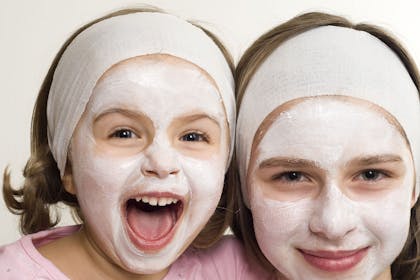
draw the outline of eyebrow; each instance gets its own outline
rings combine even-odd
[[[349,165],[371,165],[383,163],[396,162],[401,162],[403,161],[401,157],[397,155],[391,154],[384,154],[384,155],[364,156],[353,159],[346,164]]]
[[[289,168],[319,168],[319,164],[315,161],[297,158],[281,157],[271,158],[263,161],[259,164],[259,168],[263,168],[280,167],[278,166]],[[396,162],[401,162],[403,161],[401,157],[397,155],[391,154],[383,154],[385,155],[364,156],[353,159],[345,165],[359,165],[366,166],[383,163]]]
[[[147,117],[144,113],[140,112],[136,112],[131,110],[116,108],[110,108],[112,109],[108,109],[103,112],[102,112],[97,116],[96,116],[94,121],[96,121],[103,117],[104,116],[113,113],[118,113],[126,116],[132,118]]]
[[[319,164],[315,161],[297,158],[281,157],[277,157],[275,158],[271,158],[263,161],[259,164],[259,168],[266,168],[282,166],[282,167],[297,168],[318,168]]]
[[[175,120],[179,120],[191,122],[202,119],[208,119],[218,126],[220,126],[219,122],[214,118],[212,116],[205,114],[200,113],[196,114],[184,116],[182,116],[175,118]]]
[[[108,114],[114,113],[118,113],[126,116],[132,118],[137,118],[141,117],[149,119],[144,113],[125,109],[116,108],[112,108],[107,110],[106,110],[98,115],[99,116],[95,117],[94,122],[98,121],[99,119]],[[175,121],[183,120],[189,122],[191,122],[202,119],[208,119],[218,126],[219,127],[221,126],[220,125],[218,121],[214,118],[213,117],[206,114],[199,113],[199,114],[188,115],[186,116],[182,116],[175,118]]]

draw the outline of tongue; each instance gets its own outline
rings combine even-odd
[[[144,211],[134,206],[130,206],[127,210],[127,217],[128,223],[131,228],[134,232],[136,234],[142,238],[149,241],[158,240],[164,236],[169,233],[176,221],[172,210],[168,207],[156,207],[156,210],[152,211]]]

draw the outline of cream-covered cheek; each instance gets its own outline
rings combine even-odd
[[[279,114],[276,120],[270,125],[258,146],[253,152],[248,179],[248,188],[257,241],[265,256],[279,271],[290,279],[373,279],[388,268],[401,251],[408,234],[414,172],[410,151],[402,135],[381,113],[362,105],[328,98],[315,98],[303,101],[290,109]],[[360,262],[347,269],[337,261],[332,265],[318,267],[306,261],[300,250],[321,251],[344,251],[359,250],[368,248]],[[363,177],[366,169],[381,169],[390,169],[372,182]],[[361,166],[360,164],[380,158],[391,158],[398,162],[379,163]],[[272,168],[274,173],[261,177],[264,168]],[[290,172],[297,172],[302,175],[295,180]],[[339,274],[330,272],[335,269],[341,269]]]
[[[108,71],[96,86],[84,114],[72,139],[70,153],[74,181],[77,195],[87,226],[99,248],[121,266],[135,273],[155,273],[168,267],[183,251],[197,235],[215,210],[222,191],[229,146],[225,113],[216,88],[210,80],[194,66],[186,63],[167,63],[151,58],[141,61],[129,60]],[[107,138],[100,143],[93,132],[97,117],[105,112],[122,111],[136,112],[151,121],[152,125],[151,137],[139,152],[120,155],[114,151],[109,153],[110,148],[119,151],[120,146],[107,145]],[[197,115],[212,119],[217,124],[220,134],[213,142],[207,144],[188,142],[180,150],[176,143],[182,141],[181,136],[187,132],[169,133],[177,128],[173,128],[174,120],[191,115]],[[140,210],[128,212],[128,200],[138,199],[146,196],[150,200],[157,198],[157,202],[167,206],[158,211],[138,214]],[[193,155],[186,153],[187,146],[202,145]],[[140,122],[141,118],[131,117],[132,122]],[[146,235],[150,236],[151,242],[142,241]],[[137,215],[144,220],[135,222]],[[120,128],[131,127],[122,123]],[[178,210],[171,210],[176,203]],[[155,203],[149,201],[149,209]],[[201,150],[206,156],[200,155]]]

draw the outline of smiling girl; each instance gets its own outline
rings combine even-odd
[[[416,204],[419,192],[420,140],[420,126],[419,80],[415,64],[397,41],[378,28],[367,25],[354,25],[343,18],[320,13],[309,13],[297,17],[275,28],[259,38],[245,53],[239,63],[236,80],[239,109],[236,146],[242,197],[238,197],[238,213],[233,230],[243,241],[248,251],[279,279],[419,279]]]

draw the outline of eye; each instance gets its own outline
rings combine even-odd
[[[129,129],[118,129],[110,135],[110,138],[133,138],[138,136],[131,130]]]
[[[376,181],[384,178],[388,176],[383,172],[379,170],[373,169],[368,169],[370,170],[365,170],[360,173],[357,177],[362,180],[367,181]]]
[[[275,175],[271,178],[274,180],[282,180],[286,181],[297,182],[307,180],[307,179],[303,174],[303,173],[295,171],[287,171],[289,172],[285,172],[278,174]]]
[[[181,141],[194,142],[209,142],[207,135],[203,133],[194,132],[190,132],[184,135],[180,138]]]

